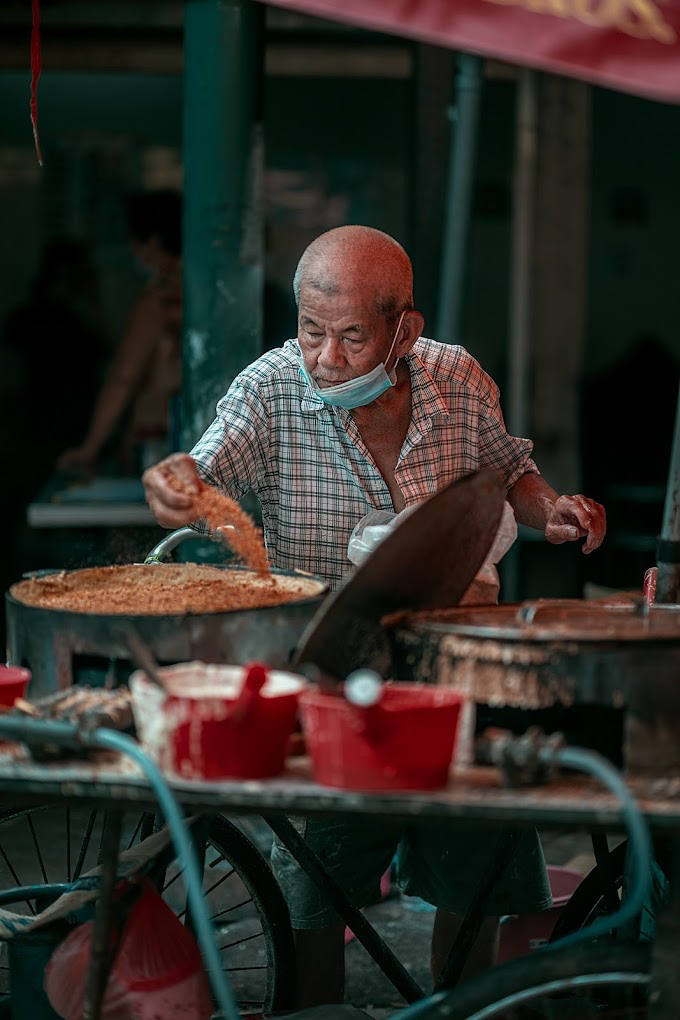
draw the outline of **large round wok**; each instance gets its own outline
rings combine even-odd
[[[241,663],[255,659],[280,668],[286,665],[300,635],[325,596],[328,586],[320,579],[301,572],[273,570],[272,575],[282,599],[279,604],[228,611],[190,611],[153,613],[138,605],[130,612],[123,612],[118,604],[113,611],[91,611],[92,606],[85,605],[78,610],[40,603],[39,599],[28,605],[26,585],[44,583],[46,592],[54,575],[13,585],[6,595],[6,609],[9,663],[27,665],[33,675],[30,692],[33,698],[72,684],[80,667],[87,670],[120,670],[130,663],[131,656],[126,635],[131,627],[144,640],[160,664],[199,659],[209,662]],[[159,564],[103,568],[114,578],[117,570],[152,572],[155,579],[164,571],[196,570],[196,564]],[[76,588],[92,571],[61,571],[69,585]],[[216,565],[199,569],[243,575],[251,574],[242,568]]]

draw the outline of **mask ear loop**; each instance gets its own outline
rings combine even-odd
[[[404,309],[401,314],[394,336],[389,352],[383,363],[386,373],[387,371],[387,364],[393,352],[397,342],[402,325],[404,317],[409,309]],[[392,369],[388,374],[389,375],[396,370],[397,365],[400,359],[398,356]]]

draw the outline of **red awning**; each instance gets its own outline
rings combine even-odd
[[[265,0],[270,3],[307,14],[495,58],[580,79],[664,101],[680,102],[680,0]]]

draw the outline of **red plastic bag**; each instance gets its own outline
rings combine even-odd
[[[101,1020],[211,1020],[212,999],[199,948],[192,934],[179,920],[150,883],[142,880],[142,893],[129,910],[111,969],[101,1010]],[[52,1008],[65,1020],[82,1020],[94,922],[86,922],[75,929],[53,952],[45,972],[45,989]]]

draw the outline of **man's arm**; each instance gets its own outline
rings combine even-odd
[[[606,533],[606,517],[604,507],[580,494],[572,495],[560,495],[536,472],[525,472],[508,491],[507,498],[513,508],[517,522],[544,531],[546,540],[556,545],[586,537],[582,551],[587,554],[600,546]]]
[[[216,487],[237,501],[247,488],[256,486],[258,458],[264,441],[262,402],[253,398],[253,388],[244,388],[237,380],[218,404],[218,415],[189,454],[176,452],[145,471],[142,477],[147,501],[154,516],[160,525],[166,528],[177,528],[190,524],[204,530],[194,511],[194,498],[207,484]]]

